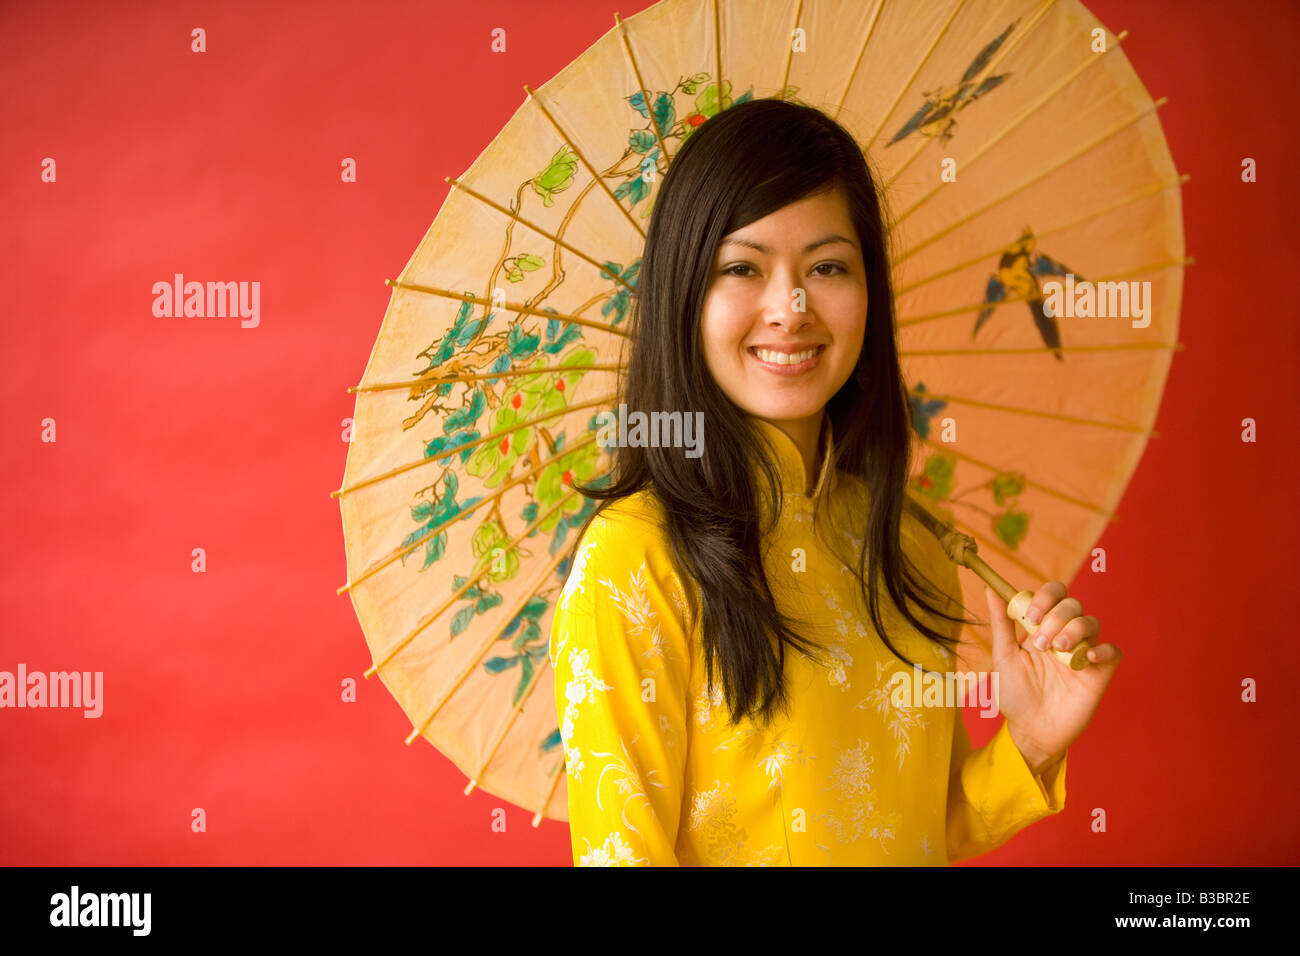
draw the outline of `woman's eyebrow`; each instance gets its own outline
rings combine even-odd
[[[824,245],[839,243],[845,243],[856,248],[856,244],[841,235],[828,235],[806,245],[803,249],[802,253],[809,253]],[[737,245],[749,247],[765,254],[771,254],[772,250],[763,244],[747,239],[735,237],[725,237],[719,243],[719,247],[726,245]]]

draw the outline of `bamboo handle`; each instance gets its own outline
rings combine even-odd
[[[1039,627],[1023,617],[1033,598],[1033,591],[1015,589],[979,556],[976,543],[972,538],[940,520],[909,496],[906,500],[908,508],[940,542],[949,558],[957,564],[971,569],[1001,598],[1008,603],[1008,617],[1022,625],[1027,633],[1025,648],[1038,651],[1031,641]],[[1074,670],[1080,670],[1091,664],[1086,655],[1093,645],[1088,640],[1082,640],[1069,651],[1061,651],[1049,646],[1048,650],[1063,664]]]
[[[1008,616],[1022,625],[1027,633],[1026,643],[1029,648],[1037,650],[1032,641],[1038,629],[1038,625],[1032,624],[1024,615],[1033,600],[1033,592],[1027,590],[1016,593],[1008,603]],[[1088,666],[1090,662],[1086,655],[1093,645],[1085,639],[1080,641],[1069,651],[1058,650],[1049,646],[1048,650],[1055,655],[1057,659],[1074,670],[1080,670]]]

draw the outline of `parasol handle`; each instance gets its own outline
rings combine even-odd
[[[939,541],[948,557],[957,565],[969,568],[1008,604],[1008,617],[1020,624],[1028,634],[1027,649],[1038,650],[1031,641],[1039,627],[1023,617],[1033,599],[1033,591],[1015,589],[980,557],[974,539],[937,518],[909,496],[905,496],[908,508]],[[1066,651],[1047,648],[1059,661],[1073,670],[1080,670],[1091,664],[1086,655],[1093,645],[1088,640],[1081,640],[1073,649]]]

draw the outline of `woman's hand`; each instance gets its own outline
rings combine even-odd
[[[1098,643],[1099,623],[1095,617],[1083,616],[1080,601],[1068,597],[1064,583],[1053,581],[1046,583],[1036,592],[1026,616],[1031,622],[1040,621],[1034,640],[1045,639],[1056,649],[1069,651],[1085,638],[1095,646],[1086,654],[1090,665],[1075,672],[1052,653],[1018,641],[1014,622],[1008,617],[1007,606],[989,588],[985,589],[993,630],[993,666],[997,675],[996,694],[1011,737],[1036,776],[1057,762],[1090,721],[1122,655],[1115,645]]]

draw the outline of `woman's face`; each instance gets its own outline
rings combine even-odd
[[[859,242],[844,195],[837,189],[799,200],[724,237],[719,243],[703,305],[702,332],[706,364],[718,387],[744,412],[765,420],[797,426],[818,424],[823,407],[852,374],[862,349],[868,302],[865,268]]]

